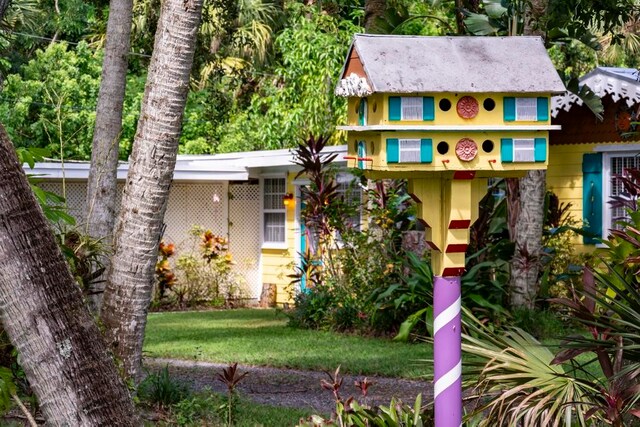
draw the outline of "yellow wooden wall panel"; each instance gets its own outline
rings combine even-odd
[[[295,243],[296,239],[295,219],[296,209],[295,202],[286,207],[286,237],[285,235],[286,248],[280,249],[262,248],[261,252],[262,282],[274,284],[277,286],[276,297],[277,301],[288,299],[288,295],[285,297],[282,293],[284,288],[288,285],[291,280],[287,275],[293,273],[292,266],[295,259],[296,247]],[[295,188],[293,181],[296,173],[290,172],[286,176],[287,181],[286,192],[294,194]]]
[[[410,96],[430,96],[434,98],[435,119],[432,123],[440,125],[494,125],[504,123],[503,97],[522,97],[522,94],[507,93],[501,94],[458,93],[420,93],[418,94],[410,94]],[[463,96],[470,96],[478,100],[479,108],[478,114],[474,118],[468,119],[461,118],[458,114],[456,109],[457,103]],[[389,122],[388,114],[383,116],[383,121],[379,124],[424,124],[424,121],[399,121]],[[487,111],[483,105],[484,101],[489,98],[493,99],[495,106],[492,111]],[[448,111],[443,111],[439,105],[442,99],[449,99],[451,106]],[[514,123],[521,124],[549,124],[549,121],[545,122],[531,121],[533,122],[520,121]],[[384,94],[384,100],[385,106],[388,106],[388,96],[399,96],[396,94]],[[548,93],[542,93],[537,96],[548,97]],[[537,95],[530,95],[534,97]]]

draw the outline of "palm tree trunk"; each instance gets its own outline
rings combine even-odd
[[[546,171],[528,171],[524,178],[520,179],[518,188],[519,208],[509,209],[516,214],[509,218],[511,239],[515,244],[515,252],[512,260],[509,298],[512,308],[521,308],[534,309],[538,290],[539,257],[542,249],[542,236],[544,216],[544,197],[546,190]],[[524,35],[541,35],[539,20],[545,13],[548,4],[547,0],[533,0],[526,8]],[[517,202],[512,194],[509,198],[513,201]],[[509,184],[507,191],[513,187]]]
[[[190,76],[203,0],[164,0],[162,7],[142,107],[114,239],[114,253],[108,276],[101,313],[101,318],[105,328],[105,335],[115,354],[123,362],[125,373],[128,377],[137,380],[141,370],[141,355],[148,308],[150,303],[158,246],[178,149],[182,118],[189,88]]]
[[[20,355],[20,362],[37,397],[48,425],[57,426],[138,425],[134,407],[96,326],[83,301],[81,293],[68,268],[47,222],[33,195],[5,129],[0,125],[0,203],[0,320]]]
[[[117,165],[119,154],[119,139],[122,126],[122,114],[125,91],[133,5],[133,0],[111,0],[107,28],[105,55],[103,62],[102,77],[96,112],[96,120],[93,138],[91,164],[89,173],[86,204],[85,209],[88,234],[97,239],[104,239],[109,246],[112,242],[112,232],[116,216],[117,186]],[[93,283],[89,285],[88,294],[90,308],[95,312],[99,312],[104,288],[103,283]],[[109,260],[106,256],[101,262],[108,270]]]
[[[520,179],[518,189],[520,199],[515,201],[519,206],[517,217],[514,224],[510,218],[509,223],[514,225],[512,238],[516,246],[511,268],[510,303],[512,307],[534,309],[538,290],[538,275],[540,267],[540,256],[542,249],[542,239],[544,208],[544,196],[546,189],[546,171],[542,170],[528,171],[525,177]]]

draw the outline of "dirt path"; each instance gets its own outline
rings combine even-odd
[[[325,372],[303,371],[297,370],[239,365],[239,370],[250,374],[238,385],[238,390],[241,395],[257,403],[307,409],[327,414],[334,410],[333,393],[320,387],[320,379],[330,380]],[[228,365],[205,362],[155,358],[145,360],[145,365],[154,371],[168,365],[171,375],[188,384],[193,391],[199,391],[208,388],[217,392],[226,392],[225,386],[214,377]],[[368,377],[372,383],[366,403],[372,405],[389,404],[391,397],[399,398],[412,406],[417,395],[422,392],[424,404],[431,400],[433,388],[431,382],[381,377]],[[354,386],[354,381],[363,379],[363,376],[345,375],[340,393],[344,398],[354,395],[359,402],[360,392]]]

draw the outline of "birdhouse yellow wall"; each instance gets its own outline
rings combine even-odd
[[[348,166],[371,171],[373,177],[392,177],[398,174],[463,170],[474,170],[485,176],[517,176],[527,170],[545,169],[547,164],[550,123],[549,93],[421,93],[408,95],[388,93],[377,93],[365,98],[349,97],[349,124],[341,128],[348,131]],[[422,118],[419,120],[404,120],[409,113]],[[390,145],[394,154],[387,153]]]
[[[294,202],[286,207],[286,247],[276,248],[263,247],[261,251],[262,279],[262,283],[275,284],[277,289],[276,294],[276,301],[278,305],[292,302],[291,294],[289,284],[292,279],[286,276],[292,274],[296,251],[296,207]],[[287,184],[285,192],[295,194],[295,187],[293,183],[295,172],[288,172],[286,179]]]
[[[360,124],[361,103],[366,99],[366,125],[412,124],[453,125],[502,125],[506,123],[515,124],[550,124],[550,119],[548,115],[546,120],[524,121],[513,121],[505,122],[504,115],[504,98],[545,98],[549,104],[549,93],[531,94],[504,93],[500,94],[455,93],[442,93],[430,94],[426,93],[416,94],[398,94],[376,93],[364,98],[352,97],[348,99],[348,125],[355,126]],[[429,121],[419,120],[389,120],[389,98],[398,96],[417,97],[433,97],[434,119]],[[479,111],[475,117],[468,119],[462,118],[457,112],[457,102],[465,96],[473,97],[479,103]],[[446,100],[449,104],[448,110],[444,111],[442,107],[446,106]]]
[[[347,123],[352,126],[356,126],[360,124],[359,120],[361,104],[365,99],[367,108],[366,111],[368,124],[380,124],[384,122],[384,118],[388,116],[388,109],[385,95],[381,94],[372,94],[371,96],[364,98],[349,98],[348,103],[348,112]]]

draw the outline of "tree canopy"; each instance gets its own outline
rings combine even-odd
[[[335,132],[335,126],[345,121],[346,103],[332,94],[353,33],[365,31],[365,0],[337,0],[326,2],[287,0],[212,0],[205,4],[180,143],[180,153],[200,154],[293,147],[308,133],[332,135],[331,143],[344,143],[344,135]],[[0,40],[3,91],[0,95],[0,114],[16,147],[47,147],[55,158],[87,160],[90,155],[109,2],[102,0],[71,0],[57,5],[52,0],[14,0],[7,11]],[[548,38],[552,60],[568,81],[597,65],[637,66],[637,8],[633,0],[615,0],[604,6],[591,2],[574,8],[576,2],[550,1],[546,12],[533,25]],[[447,1],[434,4],[424,1],[388,0],[386,9],[371,27],[371,31],[399,34],[441,35],[465,33],[506,34],[516,15],[516,26],[525,24],[516,1],[453,2]],[[135,0],[134,4],[132,40],[120,146],[120,159],[128,159],[140,109],[140,104],[159,11],[159,0]],[[53,19],[48,19],[45,10],[55,10]]]

